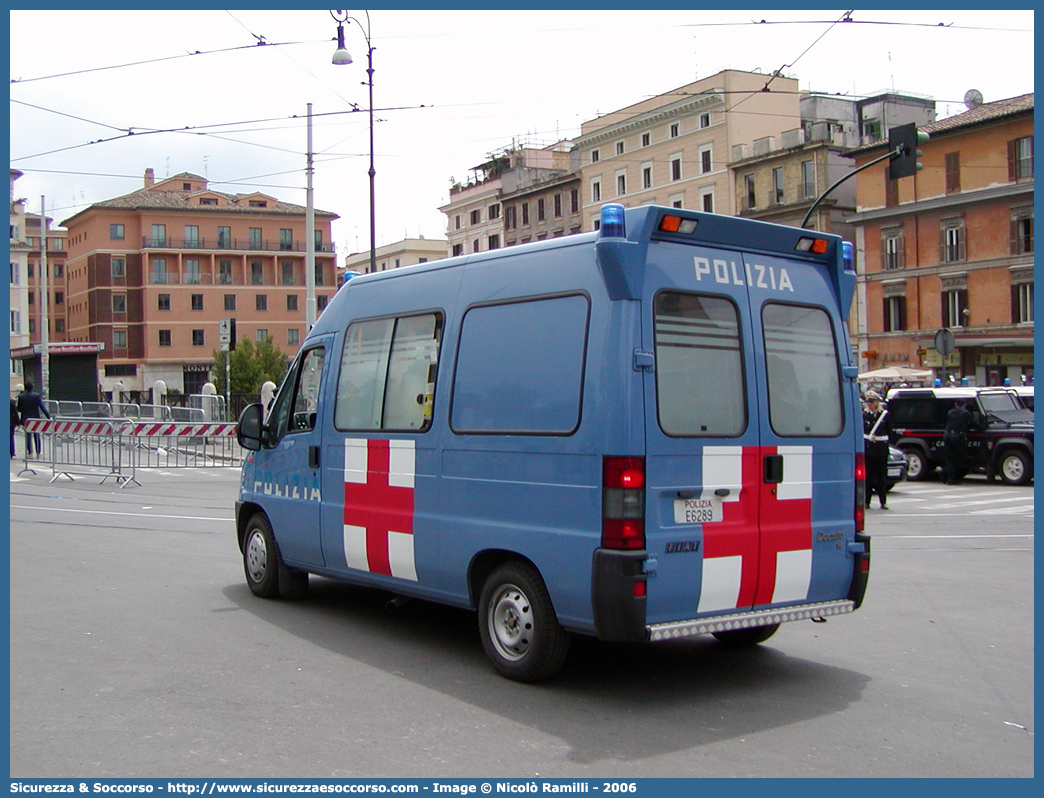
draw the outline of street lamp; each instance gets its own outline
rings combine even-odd
[[[353,63],[353,59],[345,47],[344,40],[344,24],[354,21],[362,32],[367,44],[367,68],[369,96],[369,176],[370,204],[370,273],[376,272],[375,199],[374,135],[373,74],[373,49],[370,32],[370,21],[368,11],[364,11],[366,18],[365,29],[358,19],[348,16],[347,11],[330,11],[331,15],[337,22],[337,48],[332,58],[332,63],[336,65],[345,65]]]

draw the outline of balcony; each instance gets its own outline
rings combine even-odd
[[[141,239],[141,249],[163,250],[221,251],[226,252],[285,252],[306,253],[307,243],[300,241],[286,242],[263,239],[209,238],[179,239],[170,237],[156,238],[149,236]],[[315,246],[315,253],[335,253],[335,245],[331,242],[324,242]]]

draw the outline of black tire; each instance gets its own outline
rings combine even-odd
[[[761,626],[717,632],[711,634],[721,643],[730,647],[739,648],[750,647],[761,643],[769,639],[779,629],[780,623],[775,623]]]
[[[1032,461],[1024,450],[1016,448],[1008,448],[1001,453],[998,459],[997,472],[1005,484],[1014,485],[1023,485],[1028,483],[1032,477]]]
[[[902,449],[908,460],[907,479],[911,481],[919,481],[927,479],[928,475],[935,470],[935,466],[932,465],[923,451],[917,447],[909,447]]]
[[[505,677],[520,682],[531,682],[549,678],[560,670],[568,654],[571,637],[559,624],[550,598],[539,572],[529,564],[521,562],[507,562],[495,568],[484,584],[479,601],[478,616],[479,632],[483,647],[496,670]]]
[[[249,589],[258,597],[295,599],[305,597],[308,592],[308,573],[290,568],[283,563],[269,520],[263,513],[255,513],[249,521],[244,535],[243,554],[244,572]]]

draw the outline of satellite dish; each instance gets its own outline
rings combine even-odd
[[[969,89],[964,96],[964,104],[968,110],[972,110],[983,104],[983,95],[978,89]]]

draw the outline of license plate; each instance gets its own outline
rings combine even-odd
[[[674,520],[676,524],[693,524],[715,522],[723,520],[722,502],[717,499],[699,498],[691,499],[675,499],[674,504]]]
[[[902,472],[901,466],[894,468],[888,468],[888,477],[900,477]]]

